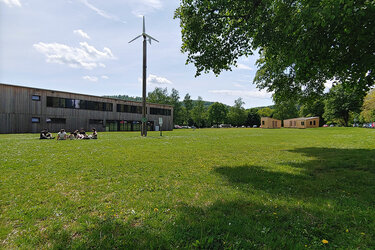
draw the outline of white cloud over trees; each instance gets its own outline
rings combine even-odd
[[[101,51],[90,45],[86,42],[80,42],[80,47],[72,47],[64,44],[56,43],[46,43],[40,42],[32,46],[39,52],[45,55],[47,63],[53,63],[64,64],[70,67],[75,68],[82,68],[90,70],[99,67],[105,67],[105,64],[101,61],[115,58],[110,49],[106,47]]]

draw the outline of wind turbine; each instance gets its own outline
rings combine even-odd
[[[157,42],[160,42],[146,33],[145,28],[145,18],[143,15],[143,33],[135,38],[128,43],[130,43],[143,36],[143,79],[142,104],[142,121],[141,136],[147,136],[147,128],[146,107],[146,86],[147,56],[147,39],[151,45],[151,40],[153,40]]]

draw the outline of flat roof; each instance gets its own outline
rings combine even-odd
[[[320,118],[318,117],[302,117],[298,118],[293,118],[284,120],[284,121],[293,120],[306,120]]]
[[[0,84],[1,85],[18,88],[22,88],[38,90],[45,91],[50,91],[62,93],[67,94],[81,95],[83,96],[99,98],[113,100],[119,101],[130,102],[139,104],[143,102],[128,100],[124,100],[124,99],[108,97],[98,96],[86,94],[69,92],[56,90],[47,89],[32,87],[28,87],[24,86],[1,83]],[[153,103],[147,102],[147,104],[159,105],[171,107],[173,108],[173,106],[168,104],[163,104]]]

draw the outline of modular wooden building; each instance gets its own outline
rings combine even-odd
[[[274,119],[269,117],[261,117],[261,128],[281,128],[281,120]]]
[[[141,129],[142,109],[142,103],[138,102],[80,94],[50,90],[4,84],[0,84],[0,133],[36,133],[46,128],[52,132],[56,132],[63,128],[67,131],[71,131],[82,128],[88,131],[95,127],[99,131],[138,131]],[[147,103],[147,110],[148,130],[158,130],[159,126],[159,118],[163,118],[162,130],[173,130],[173,107],[169,105],[164,105]]]
[[[296,118],[284,120],[284,128],[315,128],[319,127],[319,117],[306,117],[308,118],[303,117],[301,118]]]

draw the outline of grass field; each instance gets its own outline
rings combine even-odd
[[[141,138],[139,133],[99,133],[99,140],[76,140],[72,141],[38,140],[38,135],[0,135],[0,248],[98,248],[102,249],[123,248],[149,249],[154,248],[225,248],[229,249],[312,248],[375,248],[375,130],[356,128],[321,128],[304,130],[288,129],[269,130],[255,129],[222,129],[176,130],[172,132],[163,132],[163,138],[156,132],[150,132],[148,138]]]

